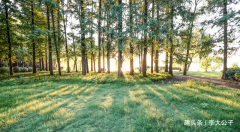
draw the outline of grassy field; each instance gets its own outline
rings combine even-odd
[[[73,72],[69,74],[64,72],[62,77],[55,75],[50,77],[47,72],[41,72],[34,75],[30,73],[22,74],[17,74],[13,77],[0,77],[0,132],[17,131],[25,131],[30,132],[39,131],[43,132],[58,131],[67,131],[71,132],[90,131],[94,132],[103,131],[134,131],[138,132],[145,131],[166,131],[164,132],[180,131],[184,132],[189,131],[239,131],[240,127],[240,91],[219,87],[209,83],[203,82],[189,81],[184,83],[163,85],[163,79],[170,77],[167,73],[161,73],[152,75],[148,74],[149,78],[144,78],[141,74],[137,73],[133,76],[128,75],[128,73],[124,73],[124,77],[117,79],[117,72],[109,74],[105,73],[98,74],[92,72],[86,76]],[[217,120],[220,121],[220,125],[215,125]],[[233,120],[231,126],[228,120]],[[215,121],[212,125],[210,120]],[[222,125],[225,121],[226,119],[226,125]],[[190,125],[187,124],[190,120]]]
[[[206,72],[200,71],[201,72],[193,71],[189,71],[188,70],[187,75],[197,77],[202,77],[217,78],[221,78],[222,74],[222,73],[218,71],[214,72],[210,71]],[[181,71],[182,72],[176,71],[174,71],[174,74],[181,74],[182,76],[183,72]]]

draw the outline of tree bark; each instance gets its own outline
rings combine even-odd
[[[98,26],[99,30],[98,35],[98,46],[99,50],[98,59],[98,73],[101,73],[101,20],[100,19],[101,13],[100,9],[101,11],[101,1],[103,0],[99,0],[99,13]]]
[[[48,66],[47,61],[48,63],[47,58],[47,42],[45,45],[45,58],[46,66],[45,64],[46,69],[44,70],[48,71]]]
[[[138,53],[139,57],[139,71],[141,74],[141,53],[140,46],[140,42],[138,43],[138,47],[139,55]]]
[[[123,62],[122,53],[123,48],[122,44],[122,0],[118,0],[119,3],[117,4],[121,5],[120,9],[119,7],[118,22],[118,42],[119,40],[118,47],[118,77],[122,76],[122,68],[121,70],[122,66],[122,60]]]
[[[173,17],[174,13],[174,7],[172,6],[171,12],[170,16],[171,14],[171,21],[170,26],[171,26],[170,41],[171,46],[170,51],[170,60],[169,69],[169,73],[172,77],[173,75],[172,65],[173,61],[173,23],[174,15]]]
[[[168,72],[168,51],[166,51],[165,64],[165,72]],[[167,48],[167,50],[168,50],[168,49]]]
[[[42,69],[44,72],[45,67],[44,69],[44,59],[42,57]]]
[[[151,52],[151,73],[153,73],[153,63],[154,49],[154,37],[152,37],[152,41]],[[154,20],[154,13],[155,1],[153,0],[152,4],[153,2],[152,6],[153,4],[152,11],[152,17]],[[152,27],[152,32],[154,29],[154,27]]]
[[[81,34],[81,39],[82,53],[82,75],[86,75],[86,69],[87,71],[85,62],[86,58],[85,54],[86,50],[86,46],[84,40],[85,42],[85,33],[83,33],[83,30],[85,30],[85,27],[83,23],[81,21],[80,25],[82,33]],[[84,4],[83,0],[81,0],[81,19],[85,19],[85,13],[83,4]]]
[[[147,30],[145,27],[144,32],[144,50],[143,65],[143,77],[144,77],[148,76],[146,74],[147,67],[147,63],[146,65],[147,61],[146,62],[147,58]],[[144,3],[145,8],[144,17],[144,24],[147,24],[147,9],[148,5],[147,0],[145,0],[145,5]]]
[[[10,75],[13,75],[12,58],[12,54],[11,56],[12,52],[11,46],[12,48],[11,44],[10,33],[10,31],[8,19],[8,8],[5,0],[5,6],[6,20],[7,31],[7,35],[9,47],[8,59],[9,61]]]
[[[35,47],[35,41],[33,38],[32,42],[33,46],[33,73],[37,73],[36,63],[35,50],[36,50]],[[31,7],[32,12],[31,10],[32,13],[32,33],[34,33],[34,0],[30,1],[32,2]]]
[[[64,20],[63,18],[64,29],[65,31],[65,41],[66,47],[65,45],[66,50],[67,62],[67,72],[69,73],[70,72],[69,61],[68,49],[67,38],[66,28],[67,24],[66,21],[67,23],[67,14]],[[69,1],[67,1],[67,11],[68,9],[68,5]]]
[[[223,59],[224,57],[223,68],[222,77],[220,78],[224,79],[228,78],[226,77],[227,65],[227,43],[228,45],[227,40],[227,27],[228,25],[227,20],[228,19],[224,20],[224,50]],[[227,14],[227,1],[224,1],[223,16],[226,16]]]
[[[56,52],[57,58],[58,68],[59,76],[61,76],[61,72],[60,59],[58,51],[58,48],[56,38],[55,29],[54,22],[54,18],[53,9],[51,10],[52,20],[53,29],[53,33],[54,37],[53,35],[54,39]],[[58,43],[59,43],[59,42],[58,41]]]
[[[41,58],[39,58],[39,70],[42,71],[42,65]]]
[[[104,36],[102,39],[103,52],[103,73],[105,73],[105,61],[104,58],[105,60],[104,55]]]
[[[132,41],[130,40],[130,75],[133,75],[133,48]],[[131,8],[132,4],[132,0],[129,0],[130,12],[130,39],[133,39],[132,38],[132,33],[133,35],[132,31],[133,33],[132,28],[133,24],[132,26],[133,22],[132,7]]]
[[[93,71],[93,52],[91,52],[91,71]],[[91,48],[93,48],[93,41],[92,43],[93,39],[92,34],[91,32],[91,43],[90,41],[91,45]]]
[[[53,75],[53,67],[52,54],[52,50],[51,39],[50,34],[48,34],[48,38],[49,48],[49,67],[50,75]],[[48,27],[48,31],[50,31],[50,17],[49,10],[49,6],[47,6],[47,19]]]
[[[74,48],[75,58],[74,63],[75,61],[75,67],[77,73],[77,61],[75,48],[74,37],[73,38],[73,42]]]
[[[111,45],[109,32],[107,35],[107,72],[110,73],[110,47]],[[109,29],[108,28],[108,30],[109,30]]]

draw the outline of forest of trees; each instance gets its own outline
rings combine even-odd
[[[139,61],[139,66],[138,70],[146,77],[147,66],[150,65],[151,73],[159,71],[160,54],[165,54],[165,71],[173,76],[173,63],[184,65],[183,74],[185,76],[194,58],[205,59],[211,54],[221,56],[223,60],[222,79],[226,79],[227,62],[228,54],[233,54],[238,48],[229,46],[237,37],[232,35],[239,32],[240,9],[233,8],[233,5],[238,4],[238,0],[169,0],[167,1],[161,0],[71,0],[1,0],[0,7],[0,67],[5,66],[9,67],[10,75],[13,75],[13,67],[21,64],[22,67],[32,66],[32,73],[37,73],[37,69],[49,71],[51,76],[56,68],[61,76],[62,65],[61,60],[64,59],[67,63],[67,72],[70,72],[70,60],[74,60],[74,66],[76,71],[81,70],[83,75],[98,69],[98,73],[105,72],[105,59],[107,64],[106,71],[110,74],[111,58],[117,58],[118,68],[118,77],[123,75],[122,69],[123,61],[130,61],[130,75],[134,75],[134,61]],[[210,28],[216,28],[219,32],[215,35],[210,35],[206,30]],[[208,19],[202,21],[203,16],[206,16],[211,15]],[[147,59],[151,59],[151,64],[147,64]],[[151,58],[147,58],[147,54],[151,54]],[[82,69],[77,69],[79,64]],[[133,59],[138,58],[138,60]]]

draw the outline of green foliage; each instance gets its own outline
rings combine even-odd
[[[16,73],[20,72],[20,68],[18,66],[14,66],[13,69],[14,72]]]
[[[227,79],[234,81],[235,80],[239,81],[237,80],[239,80],[240,68],[230,68],[226,71]]]
[[[207,72],[207,69],[210,68],[212,60],[212,57],[208,57],[204,59],[201,63],[200,67],[203,69]]]
[[[236,71],[236,73],[234,75],[235,80],[240,81],[240,70]]]
[[[10,69],[8,68],[10,67],[0,67],[0,74],[9,74]]]
[[[239,68],[238,63],[239,62],[233,62],[231,66],[232,68],[237,69]]]
[[[28,67],[28,72],[32,72],[33,68],[32,67]]]
[[[212,61],[213,63],[212,62],[210,68],[213,72],[214,71],[221,67],[223,63],[223,59],[220,57],[213,57]]]
[[[28,72],[28,68],[26,67],[20,67],[19,66],[20,72]]]

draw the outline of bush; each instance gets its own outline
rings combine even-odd
[[[16,67],[13,67],[13,70],[15,73],[20,72],[20,68],[18,66],[14,66]]]
[[[9,74],[10,70],[9,67],[0,67],[0,74]]]
[[[240,81],[240,70],[238,71],[234,74],[234,76],[235,80]]]
[[[19,72],[23,72],[23,68],[21,67],[19,67]]]
[[[238,79],[235,79],[237,78],[240,77],[238,76],[240,74],[240,69],[229,68],[226,72],[227,77],[230,80],[234,81],[234,80],[238,80]],[[236,74],[236,78],[235,78],[235,74]],[[237,74],[236,73],[237,73]]]
[[[28,68],[24,67],[21,67],[21,72],[28,72]]]
[[[28,72],[31,72],[33,68],[32,67],[28,67]]]

